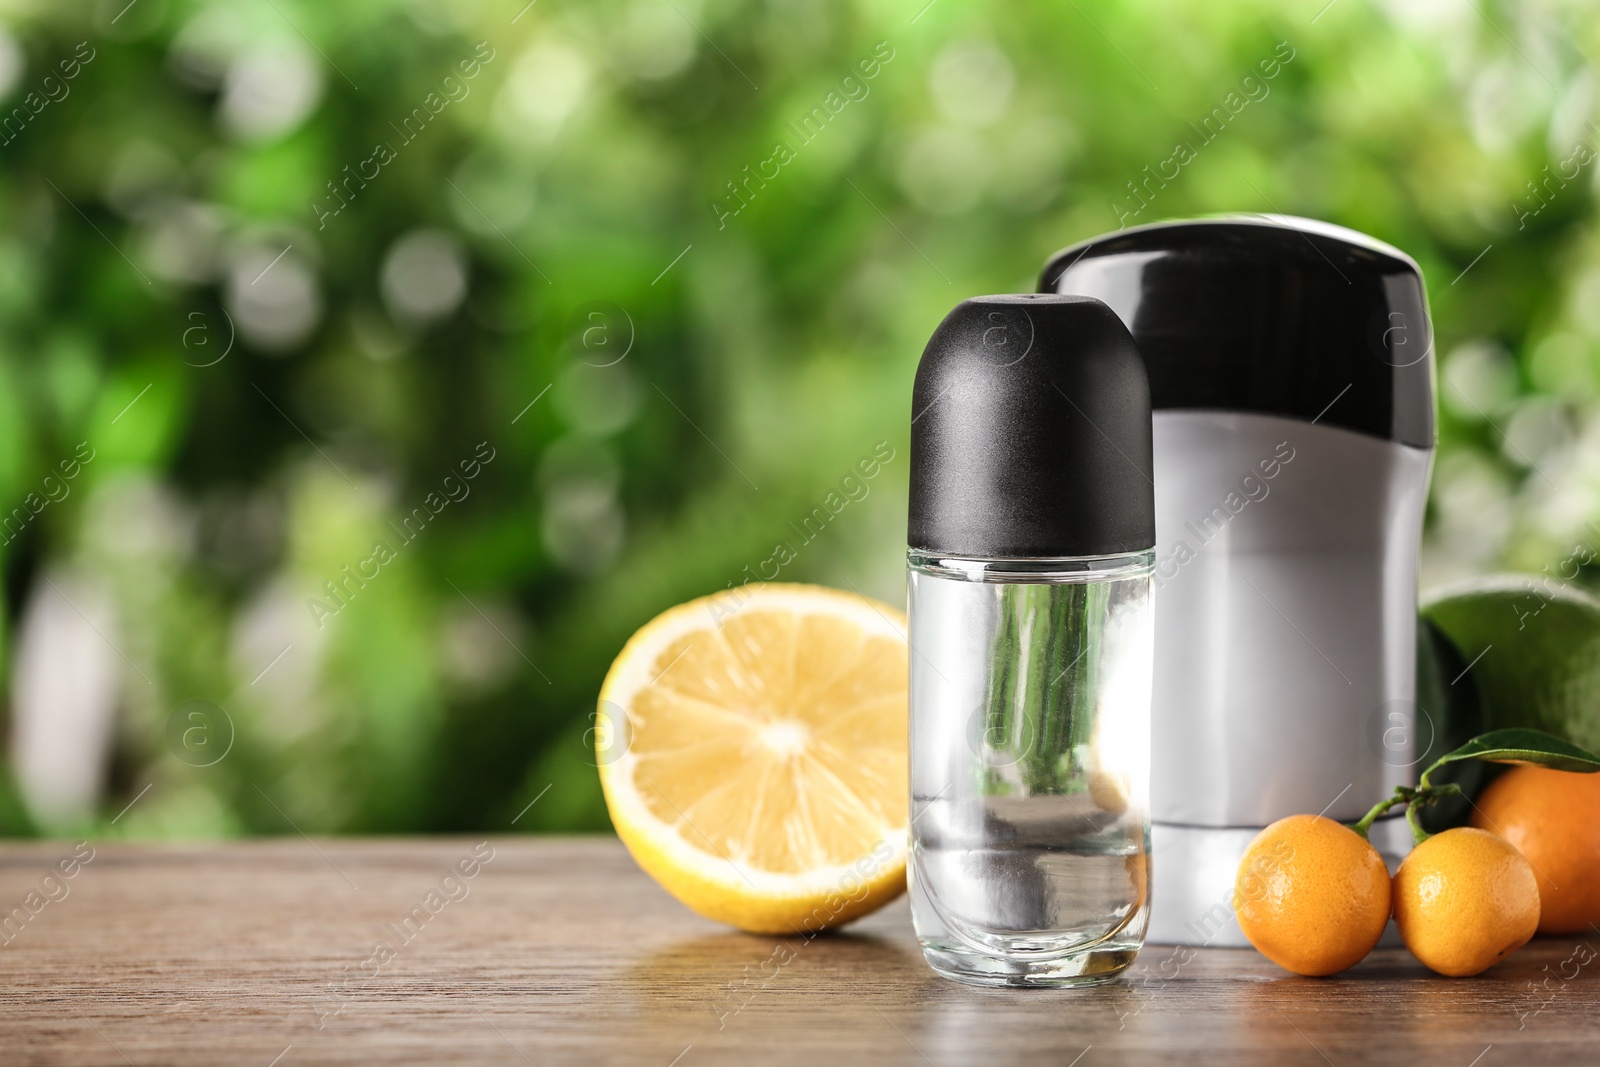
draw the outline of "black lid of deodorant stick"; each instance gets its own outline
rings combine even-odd
[[[908,545],[914,550],[945,555],[990,558],[1048,558],[1107,555],[1148,550],[1155,544],[1151,411],[1146,373],[1134,340],[1117,315],[1099,299],[1034,294],[977,297],[959,304],[935,330],[921,358],[913,391]]]
[[[1147,366],[1154,408],[1238,411],[1315,422],[1421,448],[1434,445],[1433,344],[1423,280],[1416,263],[1399,250],[1358,232],[1316,221],[1284,216],[1233,216],[1153,224],[1104,235],[1063,250],[1045,265],[1040,291],[1091,296],[1106,301],[1131,329]]]

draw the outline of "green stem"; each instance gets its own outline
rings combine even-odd
[[[1368,837],[1370,828],[1374,821],[1394,807],[1403,804],[1410,804],[1416,793],[1407,787],[1400,786],[1395,789],[1395,794],[1374,806],[1361,820],[1351,825],[1352,829],[1364,839]]]
[[[1406,819],[1413,833],[1414,844],[1419,845],[1425,841],[1431,835],[1421,826],[1418,815],[1420,810],[1420,805],[1413,804],[1406,810]]]
[[[1438,785],[1425,785],[1417,790],[1415,798],[1408,809],[1406,817],[1412,831],[1415,844],[1421,844],[1432,835],[1420,825],[1420,810],[1449,796],[1461,795],[1462,791],[1458,785],[1453,783],[1445,783]]]
[[[1415,843],[1420,844],[1431,836],[1421,825],[1419,819],[1420,810],[1446,797],[1462,794],[1458,785],[1448,783],[1435,786],[1425,784],[1415,789],[1397,785],[1394,795],[1375,805],[1360,821],[1351,825],[1351,829],[1364,838],[1368,837],[1370,828],[1374,821],[1396,806],[1407,805],[1406,818],[1411,828]]]

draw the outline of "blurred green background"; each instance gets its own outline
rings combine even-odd
[[[609,661],[633,629],[670,604],[738,582],[880,441],[895,458],[781,574],[901,600],[910,381],[925,338],[949,306],[971,294],[1031,289],[1048,253],[1124,223],[1219,211],[1299,213],[1365,230],[1410,252],[1426,271],[1437,328],[1442,424],[1425,553],[1425,586],[1505,566],[1537,572],[1600,532],[1600,232],[1595,223],[1598,11],[1591,3],[1322,0],[1292,3],[801,0],[424,0],[39,3],[0,3],[0,492],[5,720],[0,832],[205,837],[259,833],[598,829],[607,825],[590,754],[593,700]],[[1131,190],[1185,141],[1197,155],[1142,203]],[[1221,107],[1226,128],[1205,144],[1192,127]]]

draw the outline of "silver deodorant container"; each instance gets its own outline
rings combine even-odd
[[[1417,558],[1435,437],[1432,335],[1420,269],[1405,253],[1356,232],[1297,218],[1256,216],[1180,222],[1125,230],[1067,249],[1046,265],[1041,290],[1099,298],[1130,328],[1146,364],[1152,395],[1157,544],[1153,580],[1156,603],[1152,776],[1154,891],[1150,940],[1163,943],[1243,945],[1232,914],[1232,892],[1239,855],[1259,829],[1291,813],[1317,813],[1352,822],[1399,784],[1411,784],[1436,741],[1435,722],[1415,705]],[[1375,825],[1371,839],[1393,862],[1411,846],[1400,819]]]

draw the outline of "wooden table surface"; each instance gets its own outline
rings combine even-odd
[[[1400,950],[1381,950],[1343,977],[1318,980],[1291,977],[1250,950],[1148,948],[1126,981],[1102,988],[1056,991],[973,989],[938,979],[919,958],[904,899],[841,934],[804,941],[740,935],[690,914],[648,880],[614,840],[587,838],[324,840],[295,838],[209,846],[93,845],[93,857],[64,879],[56,864],[73,856],[72,844],[10,843],[0,848],[0,908],[12,915],[0,943],[0,1064],[106,1064],[493,1064],[622,1063],[664,1067],[710,1064],[1108,1064],[1431,1064],[1466,1067],[1598,1062],[1600,1046],[1600,964],[1577,938],[1537,941],[1486,976],[1461,981],[1434,977]],[[446,875],[475,853],[488,859],[468,877]]]

